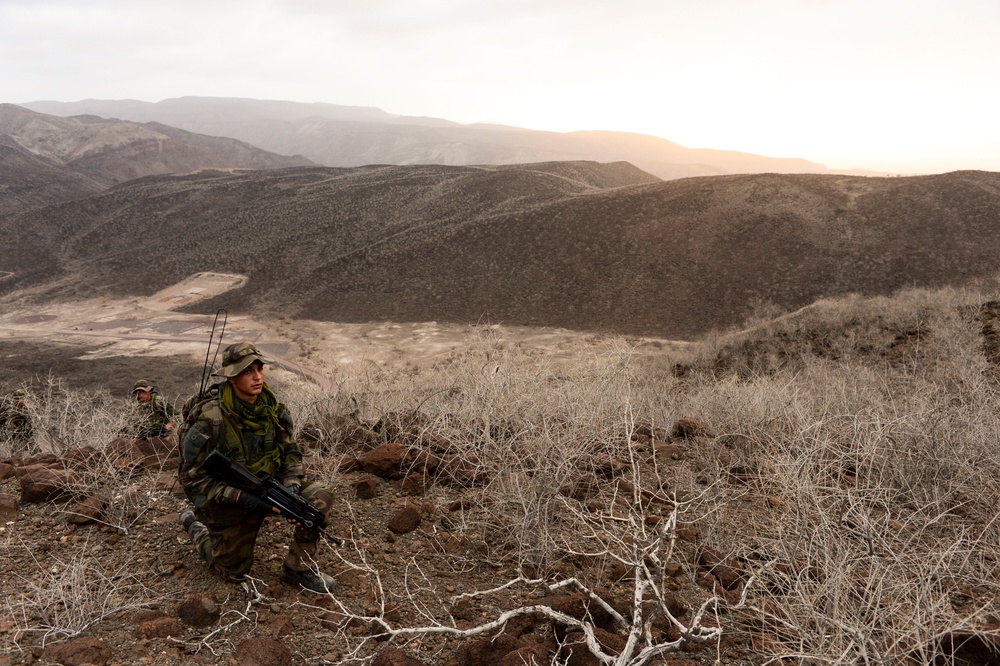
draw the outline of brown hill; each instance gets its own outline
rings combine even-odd
[[[156,123],[139,124],[90,116],[65,118],[38,113],[12,104],[0,104],[0,143],[4,148],[0,154],[0,178],[5,196],[1,214],[21,211],[40,203],[51,203],[93,193],[114,184],[149,175],[189,172],[204,168],[270,169],[313,164],[305,158],[276,155],[235,140],[195,134]]]
[[[24,148],[8,136],[0,135],[0,217],[42,206],[69,200],[96,193],[105,189],[106,183],[68,168],[56,161],[35,154]]]
[[[657,137],[633,133],[602,131],[559,133],[488,124],[463,125],[443,119],[394,115],[375,108],[326,104],[232,98],[182,97],[152,103],[129,100],[86,100],[74,102],[37,101],[23,104],[27,108],[56,115],[92,114],[141,122],[155,121],[194,132],[235,138],[280,154],[301,154],[323,166],[350,167],[374,164],[438,164],[449,165],[516,164],[558,160],[611,162],[625,160],[663,179],[741,173],[827,173],[825,166],[797,158],[777,158],[733,151],[694,149]]]
[[[556,163],[510,167],[391,166],[350,169],[307,168],[234,174],[214,173],[141,179],[89,198],[21,216],[6,226],[16,252],[5,255],[0,269],[17,273],[0,284],[9,293],[32,286],[39,298],[105,295],[149,295],[200,270],[246,274],[246,286],[202,305],[203,312],[219,307],[342,322],[391,321],[496,322],[686,338],[743,321],[762,302],[790,310],[822,298],[846,293],[885,294],[905,286],[943,286],[994,273],[1000,244],[1000,173],[966,172],[908,178],[768,174],[659,181],[627,164]]]

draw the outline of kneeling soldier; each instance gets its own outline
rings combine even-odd
[[[213,571],[230,581],[240,581],[251,569],[257,535],[266,517],[279,511],[253,494],[230,486],[209,476],[203,467],[206,457],[216,449],[259,477],[268,475],[310,501],[328,516],[332,502],[332,491],[305,479],[301,452],[293,437],[293,426],[290,414],[264,381],[264,365],[271,362],[250,342],[231,344],[224,350],[220,375],[227,379],[211,387],[211,398],[198,404],[191,415],[195,420],[181,442],[180,484],[195,507],[181,513],[181,521],[202,557]],[[310,570],[308,563],[315,552],[320,535],[319,527],[309,529],[296,523],[292,542],[281,568],[280,581],[318,592],[328,592],[334,584],[332,577]]]
[[[132,393],[135,397],[140,408],[141,418],[127,433],[139,439],[149,439],[155,437],[167,437],[173,427],[172,420],[176,413],[174,407],[163,399],[155,385],[146,380],[140,380],[135,383]]]

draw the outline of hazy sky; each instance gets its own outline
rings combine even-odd
[[[896,173],[934,172],[970,168],[1000,171],[1000,0],[159,0],[0,0],[0,102],[130,98],[153,102],[186,95],[275,99],[378,107],[390,113],[440,117],[463,123],[489,121],[551,131],[606,129],[657,135],[689,147],[729,149],[780,157],[802,157],[836,168],[863,168]]]

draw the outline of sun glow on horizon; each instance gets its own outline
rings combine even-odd
[[[624,0],[614,5],[596,0],[501,0],[482,6],[451,0],[386,0],[361,6],[305,1],[142,4],[118,0],[97,0],[86,7],[61,0],[8,0],[0,5],[0,75],[9,101],[108,99],[160,100],[184,96],[241,97],[377,107],[394,114],[438,117],[462,123],[492,122],[545,131],[605,130],[649,134],[684,146],[807,159],[837,169],[914,172],[976,168],[1000,171],[1000,69],[1000,3],[990,0],[946,4],[931,0],[851,0],[805,3],[794,0]]]

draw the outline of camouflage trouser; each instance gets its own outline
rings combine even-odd
[[[118,434],[133,439],[150,439],[156,437],[169,437],[172,432],[163,425],[146,425],[135,425],[120,429]]]
[[[164,426],[144,426],[137,429],[135,436],[136,439],[150,439],[156,437],[170,437],[171,431]]]
[[[205,525],[205,529],[195,529],[191,535],[199,553],[213,571],[228,580],[241,580],[250,570],[253,563],[255,545],[260,528],[267,516],[280,517],[276,514],[251,513],[230,505],[207,505],[196,511],[197,520]],[[309,570],[309,562],[315,553],[320,535],[319,530],[295,526],[292,543],[284,560],[284,566],[297,571]],[[307,480],[301,491],[302,496],[314,504],[328,517],[333,502],[333,494],[331,490]]]

